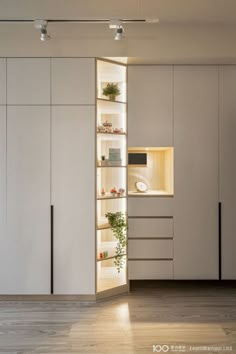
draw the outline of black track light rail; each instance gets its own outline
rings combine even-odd
[[[49,23],[75,23],[81,24],[85,23],[85,24],[89,23],[94,24],[100,23],[109,24],[112,19],[50,19],[45,18],[41,19],[0,19],[0,23],[34,23],[35,20],[44,20],[48,22]],[[140,19],[118,19],[123,23],[152,23],[152,20]]]

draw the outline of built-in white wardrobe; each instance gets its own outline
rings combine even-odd
[[[95,291],[95,204],[94,200],[95,178],[95,59],[83,58],[65,59],[33,58],[1,59],[0,66],[0,200],[0,243],[0,294],[33,294],[94,295]]]
[[[96,291],[96,165],[97,161],[96,150],[96,60],[92,58],[0,58],[0,294],[39,295],[82,295],[95,297]],[[128,66],[128,145],[132,148],[173,148],[174,162],[174,186],[172,195],[129,197],[128,206],[129,227],[128,232],[128,269],[129,279],[220,279],[235,279],[236,219],[235,215],[236,193],[236,166],[234,154],[236,137],[236,106],[234,94],[236,87],[236,66],[161,65],[143,66]],[[101,104],[114,105],[101,97]],[[117,107],[125,103],[117,102]]]
[[[236,229],[235,206],[236,200],[235,189],[236,165],[234,156],[236,123],[236,107],[234,93],[236,86],[236,66],[199,65],[159,66],[137,65],[128,68],[129,85],[128,96],[129,147],[174,146],[174,193],[172,197],[129,197],[129,215],[130,219],[129,242],[129,272],[129,279],[236,279],[235,265]],[[167,242],[166,233],[158,224],[173,217],[173,233],[169,233]],[[147,249],[140,254],[136,253],[137,243],[140,242],[140,250],[144,247],[141,243],[146,238]],[[155,224],[155,228],[149,229],[149,220]],[[143,222],[141,231],[136,228],[139,222]],[[169,209],[165,209],[168,203]],[[135,237],[136,243],[132,241]]]

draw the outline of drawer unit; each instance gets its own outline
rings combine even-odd
[[[131,238],[169,238],[173,237],[173,218],[130,218],[129,220],[128,237]]]
[[[128,247],[129,259],[172,259],[173,257],[173,240],[157,240],[159,239],[151,240],[141,240],[143,239],[138,240],[134,240],[130,239],[128,242]]]
[[[173,279],[173,261],[153,260],[132,260],[128,262],[128,276],[129,280],[154,279]]]
[[[128,201],[128,213],[129,217],[142,217],[149,216],[160,217],[173,216],[173,197],[130,197]]]

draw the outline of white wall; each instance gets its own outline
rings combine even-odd
[[[113,41],[113,31],[109,30],[108,24],[96,25],[49,24],[49,31],[52,38],[50,41],[42,43],[39,38],[39,34],[33,27],[33,23],[20,25],[0,24],[0,57],[16,56],[28,57],[32,56],[39,57],[85,57],[122,56],[129,57],[129,63],[133,64],[140,63],[176,64],[205,63],[236,63],[236,48],[234,44],[236,41],[236,27],[214,25],[210,26],[204,25],[200,27],[196,25],[169,25],[160,23],[159,25],[126,25],[126,39],[123,41]]]

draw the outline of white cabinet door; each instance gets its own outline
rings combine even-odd
[[[6,237],[6,106],[0,106],[0,242],[1,246],[0,248],[1,260],[2,258],[2,253],[3,249],[2,245],[5,243]],[[1,263],[0,269],[0,273],[1,275],[3,271],[5,272],[6,270],[3,263],[2,265]],[[1,280],[1,276],[0,274],[0,278]]]
[[[235,184],[236,178],[236,161],[235,157],[236,145],[236,101],[235,97],[236,87],[236,66],[222,66],[220,69],[220,106],[219,137],[219,142],[220,146],[219,151],[219,159],[220,163],[219,167],[220,177],[220,200],[222,203],[222,279],[236,279],[236,259],[235,255],[236,245],[236,192]]]
[[[95,172],[95,108],[86,106],[57,107],[52,107],[52,202],[54,206],[54,294],[95,294],[95,289]]]
[[[174,273],[175,279],[218,279],[218,273],[218,67],[200,66],[182,66],[174,68],[174,123],[175,175],[174,217]]]
[[[7,60],[7,103],[10,104],[29,105],[33,105],[50,104],[50,59],[44,58],[12,58]]]
[[[50,109],[47,107],[37,107],[15,106],[13,107],[8,107],[7,114],[7,241],[4,246],[5,254],[1,260],[5,270],[1,275],[0,286],[0,294],[49,294],[50,290]]]
[[[6,103],[6,59],[2,58],[0,60],[0,105],[5,105]]]
[[[88,104],[95,104],[95,59],[89,58],[53,58],[51,66],[52,94],[52,104],[75,104],[79,105]]]
[[[173,66],[128,66],[128,129],[128,145],[131,147],[144,147],[173,146]]]

